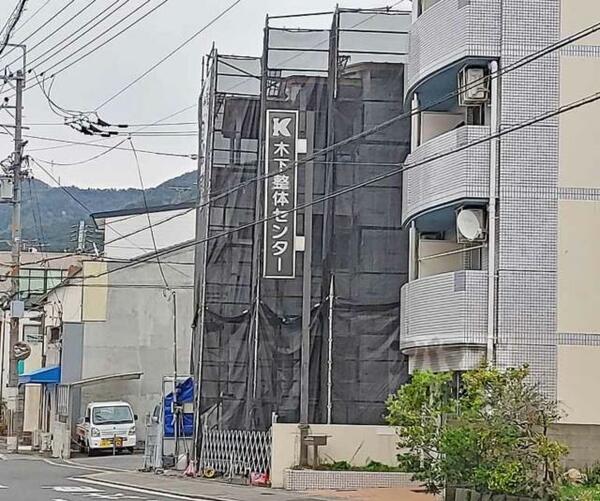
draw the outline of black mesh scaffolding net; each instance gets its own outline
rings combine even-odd
[[[391,10],[336,10],[331,30],[283,29],[268,21],[263,58],[226,57],[213,51],[207,60],[200,114],[201,125],[199,178],[200,206],[197,219],[197,238],[201,240],[259,219],[265,216],[265,181],[249,182],[264,172],[264,117],[267,110],[297,110],[299,137],[307,140],[309,154],[365,131],[403,112],[405,53],[410,14]],[[383,424],[384,402],[408,377],[407,361],[399,351],[400,289],[407,279],[408,237],[401,225],[402,180],[396,175],[312,206],[311,285],[310,310],[309,421],[314,423],[357,424]],[[279,422],[300,422],[303,285],[303,252],[297,252],[294,278],[267,278],[263,277],[264,224],[258,224],[197,245],[193,367],[199,388],[198,407],[202,426],[226,429],[268,429],[275,415]],[[312,159],[313,195],[316,199],[397,168],[409,151],[410,121],[404,120]],[[305,203],[305,166],[301,156],[297,171],[297,206]],[[305,237],[305,210],[295,214],[297,235]],[[230,189],[248,181],[242,189]]]

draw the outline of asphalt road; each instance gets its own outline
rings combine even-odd
[[[192,498],[167,495],[159,495],[141,490],[131,490],[109,486],[82,478],[82,477],[96,472],[91,469],[85,469],[69,466],[54,464],[35,457],[0,455],[0,501],[78,501],[111,500],[166,501],[174,499],[187,500]]]

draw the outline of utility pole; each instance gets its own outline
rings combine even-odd
[[[15,351],[15,347],[19,341],[20,329],[20,311],[18,313],[20,264],[22,239],[21,234],[21,182],[23,178],[23,152],[24,142],[22,138],[22,103],[25,78],[24,71],[18,70],[12,78],[15,80],[16,86],[15,117],[14,150],[11,168],[13,184],[12,239],[11,265],[12,269],[11,296],[11,311],[9,345],[10,355],[8,386],[13,389],[14,398],[12,408],[13,413],[12,424],[12,436],[16,438],[16,448],[18,451],[18,440],[22,433],[24,405],[24,392],[19,389],[18,380],[18,355]]]

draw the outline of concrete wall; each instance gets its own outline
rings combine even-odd
[[[347,461],[354,465],[364,465],[371,460],[390,465],[397,464],[397,437],[393,428],[384,426],[312,424],[310,428],[310,434],[328,435],[328,445],[319,448],[320,457],[322,462]],[[271,480],[273,487],[280,488],[284,486],[284,470],[299,464],[300,438],[300,432],[297,424],[291,424],[275,423],[272,428],[272,453]]]
[[[129,259],[154,251],[152,235],[148,227],[148,214],[139,214],[106,219],[105,236],[105,256],[110,258]],[[191,240],[195,237],[195,210],[180,209],[178,210],[150,213],[150,219],[153,226],[154,235],[158,249],[170,247],[176,244]],[[124,239],[120,235],[131,235]],[[166,220],[170,220],[162,224],[158,224]],[[132,235],[135,231],[139,232]]]
[[[173,373],[173,338],[172,305],[163,295],[164,285],[156,262],[146,262],[123,270],[110,273],[107,292],[106,321],[84,322],[82,378],[128,372],[139,371],[145,373],[140,381],[125,381],[105,383],[82,389],[81,402],[82,407],[91,401],[114,400],[126,400],[132,405],[142,424],[144,416],[151,411],[160,400],[162,377]],[[174,255],[167,255],[162,258],[163,269],[169,285],[177,290],[178,344],[178,374],[189,374],[190,335],[192,318],[193,248]],[[108,268],[111,272],[122,266],[122,263],[109,263]],[[140,425],[140,436],[144,431]]]
[[[569,452],[565,460],[565,466],[568,468],[575,467],[580,469],[594,464],[600,461],[600,426],[592,425],[559,424],[552,426],[550,432],[550,436],[569,447]]]
[[[557,365],[558,369],[557,388],[558,398],[566,414],[564,422],[573,424],[565,428],[572,450],[570,458],[578,466],[600,460],[600,433],[594,425],[600,424],[600,404],[596,396],[596,382],[600,376],[600,310],[597,305],[600,294],[600,266],[598,258],[600,250],[600,125],[597,118],[600,114],[600,103],[596,102],[562,115],[559,119],[559,160],[558,193],[559,221],[557,330],[558,334]],[[560,104],[564,105],[596,93],[600,76],[600,33],[595,33],[560,51]],[[561,36],[566,37],[586,28],[591,24],[591,20],[600,18],[600,3],[596,0],[561,1]]]
[[[89,322],[106,320],[107,312],[107,299],[108,291],[106,286],[109,282],[109,278],[107,272],[108,266],[106,262],[90,262],[84,262],[83,269],[82,316],[83,320]]]
[[[600,346],[587,346],[583,345],[575,346],[564,345],[558,347],[558,398],[562,409],[566,415],[564,419],[565,423],[584,424],[600,424],[600,401],[597,397],[595,387],[600,378]]]

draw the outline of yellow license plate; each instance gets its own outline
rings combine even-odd
[[[113,439],[102,439],[100,443],[100,447],[113,447]],[[123,439],[120,437],[118,437],[114,439],[115,446],[118,447],[122,447]]]

